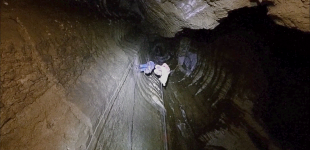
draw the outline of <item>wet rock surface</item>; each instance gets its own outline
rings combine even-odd
[[[305,56],[309,35],[296,30],[292,30],[275,25],[272,21],[262,14],[267,11],[263,8],[251,9],[246,8],[234,12],[220,25],[212,31],[185,30],[177,36],[180,43],[175,50],[181,51],[188,48],[188,54],[198,54],[198,61],[193,72],[189,73],[184,71],[185,64],[179,64],[180,53],[169,63],[174,70],[164,95],[166,102],[168,129],[171,142],[170,148],[187,149],[194,147],[198,149],[285,149],[307,149],[308,130],[305,124],[309,124],[309,112],[304,104],[309,104],[307,99],[309,95],[306,89],[309,81],[306,74],[309,62]],[[297,50],[293,53],[288,52],[292,49]],[[190,38],[192,42],[184,42]]]
[[[309,95],[308,60],[305,54],[308,49],[309,35],[296,30],[292,30],[275,25],[267,17],[265,8],[243,9],[234,12],[212,31],[208,30],[195,30],[185,29],[173,38],[164,38],[156,34],[147,34],[141,32],[145,25],[141,20],[123,12],[117,13],[120,9],[136,5],[122,1],[108,5],[121,7],[117,9],[107,9],[93,10],[79,2],[53,3],[47,1],[35,2],[4,1],[1,5],[1,92],[0,149],[305,149],[308,137],[309,113],[307,107]],[[172,70],[166,87],[162,87],[155,74],[145,75],[139,71],[138,65],[151,60],[158,64],[167,63]],[[179,30],[162,26],[161,35],[173,35]],[[171,3],[173,1],[161,1],[160,4]],[[139,14],[138,10],[131,12]]]
[[[252,111],[253,103],[267,85],[266,81],[257,57],[253,51],[255,44],[251,44],[259,41],[255,38],[245,38],[246,34],[249,37],[250,33],[236,31],[224,36],[218,38],[206,45],[192,41],[189,47],[189,52],[198,54],[198,61],[193,72],[189,74],[182,72],[180,64],[175,64],[175,71],[170,80],[163,98],[167,101],[166,105],[169,125],[178,127],[171,127],[169,132],[174,139],[171,139],[171,149],[178,147],[177,149],[189,149],[193,147],[200,149],[204,148],[208,149],[213,146],[228,149],[257,149],[255,145],[248,136],[248,132],[254,132],[256,136],[263,137],[268,139],[268,135],[264,132],[262,127],[254,120]],[[275,147],[273,144],[269,145],[265,143],[267,146]]]

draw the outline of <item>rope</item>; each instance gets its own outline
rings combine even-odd
[[[92,143],[98,128],[101,123],[103,118],[104,118],[104,113],[105,115],[107,110],[108,110],[107,118],[108,118],[112,109],[116,99],[119,94],[120,91],[123,86],[124,82],[125,82],[130,71],[132,67],[129,66],[132,66],[133,62],[133,60],[128,66],[126,71],[121,80],[121,81],[117,87],[115,91],[110,99],[110,101],[109,105],[110,105],[109,109],[107,109],[104,112],[101,117],[100,120],[97,125],[93,133],[95,134],[92,136],[90,141],[86,149],[90,150],[89,149],[91,144]],[[103,126],[101,127],[104,127],[106,123],[107,119],[104,122]],[[98,137],[100,137],[100,136],[102,132],[102,131],[100,132]],[[96,148],[97,145],[98,140],[95,145]]]
[[[167,134],[166,121],[166,110],[165,113],[163,115],[163,122],[164,136],[165,137],[164,142],[164,149],[167,150],[168,150]],[[161,83],[161,96],[163,104],[164,107],[163,91],[163,86]]]

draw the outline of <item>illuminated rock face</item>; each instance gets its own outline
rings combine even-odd
[[[120,3],[110,3],[106,6],[120,6],[115,10],[105,7],[103,3],[97,8],[103,13],[99,15],[91,9],[83,7],[85,3],[54,3],[44,2],[32,3],[9,1],[1,3],[1,83],[0,149],[146,149],[280,149],[280,144],[285,148],[303,148],[306,142],[308,130],[307,121],[307,90],[308,85],[307,56],[302,53],[309,49],[309,35],[296,31],[276,27],[267,19],[258,16],[265,11],[253,9],[244,9],[232,15],[238,18],[227,19],[212,31],[200,31],[186,30],[172,38],[164,38],[159,35],[172,36],[180,29],[179,22],[191,28],[203,25],[195,21],[209,11],[205,9],[222,1],[209,2],[196,0],[183,2],[173,1],[149,1],[138,5],[129,1],[119,1]],[[162,87],[158,79],[154,74],[147,76],[139,72],[138,65],[152,60],[157,64],[167,63],[171,71],[166,87]],[[169,9],[162,5],[167,4],[179,9],[179,16],[170,17],[169,22],[162,21],[166,17],[146,9],[154,2],[154,7]],[[239,6],[222,5],[232,9],[248,5],[248,1],[235,1]],[[127,14],[119,10],[132,5],[136,9]],[[194,21],[192,25],[174,19],[178,17]],[[150,29],[146,26],[149,19],[155,21]],[[226,16],[226,11],[221,15],[215,15],[218,19]],[[289,130],[292,125],[298,127],[298,131]],[[133,17],[134,14],[146,15],[141,17]],[[285,58],[283,62],[279,60],[278,55]],[[250,20],[251,24],[241,22]],[[293,53],[284,53],[293,49]],[[156,33],[158,30],[160,35],[147,33]]]
[[[310,32],[310,14],[309,16],[310,8],[310,1],[308,0],[268,0],[268,1],[273,3],[273,5],[268,7],[268,15],[278,24],[284,26],[301,30],[301,31]]]
[[[134,32],[132,24],[124,21],[111,21],[107,20],[99,21],[96,15],[88,13],[81,8],[71,7],[69,13],[60,8],[50,7],[41,3],[39,8],[35,5],[8,2],[8,6],[2,7],[1,12],[1,124],[1,149],[96,149],[132,149],[141,148],[151,149],[155,146],[164,147],[164,111],[159,87],[160,83],[154,78],[147,78],[137,70],[137,66],[144,58],[140,51],[145,41],[145,35]]]
[[[180,0],[158,1],[154,0],[148,1],[140,0],[141,10],[145,16],[146,24],[149,26],[154,26],[155,32],[163,36],[169,37],[173,37],[176,33],[180,31],[184,28],[199,29],[212,29],[216,27],[219,23],[218,21],[223,18],[227,17],[229,11],[240,8],[244,7],[251,6],[250,1],[246,0],[221,0],[217,1],[207,0]]]
[[[175,34],[185,28],[196,29],[213,29],[218,26],[223,18],[226,18],[231,11],[247,7],[265,6],[268,7],[268,14],[277,24],[291,28],[294,28],[299,30],[308,32],[310,31],[309,6],[310,5],[309,0],[135,0],[121,0],[117,1],[101,0],[78,0],[76,1],[85,2],[83,5],[91,6],[93,10],[98,10],[105,16],[112,16],[115,18],[124,18],[138,20],[142,21],[144,24],[144,31],[151,32],[166,37],[174,37]]]
[[[309,0],[272,0],[233,0],[166,0],[162,1],[158,0],[139,0],[140,10],[144,16],[147,28],[153,27],[151,31],[166,37],[173,37],[177,32],[182,31],[183,28],[198,29],[213,29],[218,26],[220,20],[227,17],[230,11],[245,7],[250,7],[262,5],[268,5],[268,14],[276,23],[287,27],[294,28],[304,31],[310,32],[309,4],[310,6]]]

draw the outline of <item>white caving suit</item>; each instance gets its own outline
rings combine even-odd
[[[169,66],[165,63],[164,64],[160,66],[161,65],[156,65],[155,68],[154,73],[157,75],[162,76],[159,78],[160,82],[164,85],[162,86],[166,86],[166,83],[168,79],[169,73],[170,75],[170,70]]]

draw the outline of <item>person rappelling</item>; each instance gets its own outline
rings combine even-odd
[[[165,63],[164,63],[161,65],[154,65],[156,64],[152,61],[149,61],[145,64],[141,64],[140,67],[140,71],[145,73],[146,74],[150,74],[154,69],[154,73],[159,76],[159,81],[163,84],[161,85],[166,86],[166,83],[168,79],[170,73],[170,69],[168,65]]]

